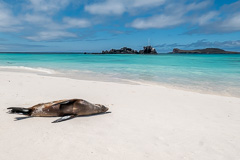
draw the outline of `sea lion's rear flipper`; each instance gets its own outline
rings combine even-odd
[[[16,114],[29,115],[31,111],[32,110],[28,108],[14,107],[9,107],[11,108],[6,108],[10,110],[6,113],[12,114]]]
[[[75,115],[67,115],[65,116],[64,116],[52,122],[52,123],[56,123],[68,120],[73,118],[77,116]]]

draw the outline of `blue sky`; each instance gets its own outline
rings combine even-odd
[[[151,45],[155,47],[158,52],[170,52],[173,48],[188,49],[214,47],[226,49],[227,50],[240,51],[240,0],[167,0],[0,0],[0,51],[39,51],[62,52],[68,51],[75,52],[98,52],[113,48],[120,48],[125,46],[139,50],[150,41]]]

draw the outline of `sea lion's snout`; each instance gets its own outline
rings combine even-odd
[[[105,112],[109,110],[109,108],[104,106],[103,105],[103,109],[104,111],[102,112]]]
[[[97,104],[95,105],[98,106],[100,108],[100,112],[103,113],[109,110],[109,108],[104,106],[105,105]]]

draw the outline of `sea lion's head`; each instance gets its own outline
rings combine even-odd
[[[99,113],[103,113],[107,111],[108,111],[109,108],[104,106],[104,105],[99,104],[95,104],[99,109]]]

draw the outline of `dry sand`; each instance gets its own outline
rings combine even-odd
[[[87,81],[57,77],[41,76],[36,74],[7,72],[0,72],[0,160],[71,160],[77,159],[90,160],[96,159],[113,160],[117,159],[122,160],[156,159],[167,160],[240,160],[240,98],[228,97],[204,94],[166,88],[161,86],[144,84],[140,85],[122,84],[109,82]],[[68,98],[81,98],[93,103],[98,103],[103,104],[110,108],[111,113],[100,115],[84,117],[78,117],[71,120],[55,124],[50,123],[58,118],[55,117],[47,118],[28,118],[16,121],[14,117],[24,117],[20,115],[13,115],[7,114],[7,107],[15,106],[24,107],[29,107],[38,103],[62,99]]]

